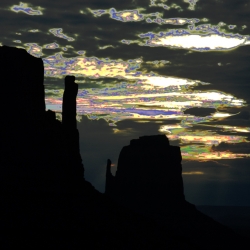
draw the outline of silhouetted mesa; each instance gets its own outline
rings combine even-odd
[[[168,139],[165,135],[156,135],[154,136],[144,136],[137,139],[131,140],[130,145],[123,147],[120,153],[118,163],[116,175],[114,178],[112,175],[109,168],[107,168],[106,181],[106,188],[105,193],[125,206],[133,207],[137,211],[144,211],[160,207],[168,210],[170,207],[179,205],[185,201],[183,187],[181,157],[180,147],[176,146],[170,146]]]
[[[169,145],[168,138],[164,135],[156,135],[154,136],[144,136],[130,141],[130,145],[122,148],[119,156],[117,169],[115,177],[111,173],[111,160],[107,161],[106,182],[106,186],[105,193],[114,200],[133,211],[144,215],[155,220],[161,225],[165,225],[170,231],[177,232],[181,235],[185,235],[193,244],[203,249],[225,249],[233,246],[238,248],[241,244],[241,238],[230,229],[224,226],[198,211],[193,204],[186,201],[184,196],[182,175],[181,154],[180,147]]]

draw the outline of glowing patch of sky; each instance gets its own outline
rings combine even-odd
[[[236,131],[234,132],[249,133],[250,131],[250,127],[235,126],[223,125],[212,125],[202,124],[202,126],[212,127],[221,128],[222,128],[222,131],[229,131],[231,132]]]
[[[204,173],[205,172],[197,171],[191,171],[189,172],[182,172],[182,175],[203,175]]]
[[[155,6],[164,8],[166,10],[170,10],[171,8],[176,9],[180,10],[178,11],[183,11],[182,7],[174,3],[173,3],[170,5],[169,6],[164,3],[168,1],[166,0],[161,0],[159,1],[155,0],[151,0],[150,3],[149,7],[155,7]]]
[[[154,0],[150,0],[150,6],[149,4],[150,8],[152,6],[158,6],[163,8],[167,10],[171,9],[170,8],[170,7],[165,4],[167,1],[168,0],[161,0],[160,3],[156,3],[160,1]]]
[[[77,54],[81,55],[85,54],[85,51],[78,51]]]
[[[106,49],[110,47],[113,48],[115,47],[112,45],[107,45],[105,46],[100,46],[99,49]]]
[[[27,52],[36,57],[41,57],[43,55],[42,51],[42,47],[38,45],[35,43],[27,43],[23,44],[28,47],[26,49],[27,51]]]
[[[184,124],[181,123],[179,124],[162,125],[159,130],[159,131],[163,133],[167,133],[166,135],[170,141],[175,140],[180,140],[182,155],[183,159],[196,160],[224,159],[233,159],[238,158],[249,157],[250,154],[235,154],[229,151],[230,150],[224,151],[220,151],[220,152],[212,150],[213,145],[218,145],[223,142],[229,143],[236,143],[249,142],[246,136],[240,136],[228,134],[229,135],[223,135],[207,130],[200,130],[190,131],[192,130],[187,131],[186,128],[190,128],[192,124]],[[224,126],[218,126],[216,125],[213,127],[224,128]],[[232,132],[235,129],[229,129],[228,131]],[[209,125],[203,125],[206,126],[211,126]]]
[[[189,3],[189,5],[188,9],[192,10],[196,9],[195,8],[196,3],[200,0],[184,0],[184,2]]]
[[[37,29],[33,29],[31,30],[28,31],[34,33],[36,32],[39,32],[39,30]]]
[[[217,91],[209,91],[205,92],[199,91],[186,91],[186,86],[199,84],[202,82],[178,78],[162,76],[153,73],[147,74],[143,74],[138,71],[142,62],[141,58],[127,61],[119,60],[101,59],[93,57],[87,57],[65,58],[58,53],[53,56],[44,58],[45,76],[54,77],[61,77],[68,74],[74,74],[75,76],[93,78],[97,81],[101,78],[108,77],[124,79],[124,82],[115,85],[110,87],[82,89],[85,84],[79,86],[79,91],[77,99],[77,113],[87,115],[89,119],[99,119],[101,118],[114,123],[120,120],[127,119],[180,119],[187,123],[192,124],[208,121],[215,118],[213,116],[203,117],[197,117],[184,114],[183,111],[194,106],[209,107],[218,108],[220,105],[238,107],[243,104],[243,100],[238,100],[234,96]],[[55,91],[50,98],[50,92],[46,92],[46,108],[61,112],[62,96],[62,91]],[[126,80],[132,81],[127,83]],[[237,102],[232,101],[237,100]]]
[[[216,152],[212,151],[210,146],[204,147],[205,146],[195,145],[189,145],[187,146],[181,146],[182,157],[183,159],[192,160],[204,161],[213,160],[228,159],[232,159],[241,158],[250,157],[250,154],[233,153],[229,151],[222,151]]]
[[[10,8],[13,11],[17,13],[20,12],[22,12],[29,15],[43,15],[42,11],[40,10],[43,8],[39,7],[38,6],[37,10],[33,9],[32,8],[28,6],[28,4],[20,2],[20,5],[15,5]]]
[[[90,8],[90,12],[93,14],[95,15],[93,16],[102,16],[104,14],[108,14],[108,11],[106,10],[100,10],[102,9],[96,10],[91,10]]]
[[[202,35],[192,34],[186,30],[182,30],[176,29],[178,30],[171,30],[167,32],[161,32],[157,34],[150,32],[143,34],[138,35],[142,38],[147,39],[145,43],[139,43],[139,45],[145,46],[156,47],[161,46],[165,47],[180,48],[188,49],[198,51],[209,51],[213,50],[222,51],[227,50],[234,49],[240,46],[248,44],[245,41],[249,38],[245,36],[241,36],[237,34],[225,34],[220,32],[216,33],[210,33]]]
[[[61,28],[52,28],[54,29],[49,29],[50,34],[51,32],[54,36],[70,41],[74,41],[75,39],[66,35],[63,33],[63,29]]]
[[[137,22],[146,19],[146,22],[149,23],[166,24],[180,25],[189,24],[194,24],[198,22],[200,22],[200,20],[195,18],[191,19],[185,18],[165,18],[167,19],[161,18],[162,14],[157,12],[155,13],[144,14],[140,14],[139,10],[138,9],[132,10],[128,10],[118,11],[117,12],[115,8],[111,8],[110,10],[90,10],[93,15],[97,17],[99,17],[105,14],[109,14],[111,18],[117,21],[126,22]],[[155,16],[155,18],[153,19],[149,17],[151,16]]]
[[[119,60],[101,59],[93,57],[78,56],[74,58],[65,58],[62,54],[58,53],[54,55],[44,58],[45,76],[59,78],[68,74],[73,74],[77,77],[84,77],[96,79],[97,80],[106,77],[124,79],[124,82],[110,86],[99,88],[92,88],[84,89],[84,84],[80,84],[77,100],[77,110],[78,116],[85,115],[90,119],[94,120],[103,119],[113,126],[118,121],[126,119],[144,119],[181,120],[179,124],[161,126],[160,132],[172,132],[168,136],[170,140],[180,140],[182,144],[195,144],[190,146],[182,146],[182,151],[183,159],[201,160],[218,159],[231,159],[249,156],[245,154],[234,154],[227,151],[223,152],[214,152],[210,149],[212,145],[217,145],[221,142],[237,143],[246,141],[246,137],[231,135],[220,135],[207,132],[207,134],[198,133],[187,133],[186,129],[203,122],[208,122],[212,120],[226,117],[232,115],[227,113],[217,112],[206,117],[200,117],[184,114],[185,110],[191,107],[204,107],[217,108],[221,106],[234,107],[240,107],[244,105],[244,101],[236,98],[232,95],[217,91],[186,91],[187,85],[208,84],[199,81],[163,76],[152,73],[144,74],[139,71],[142,62],[141,58],[124,61],[120,59]],[[50,90],[46,90],[46,107],[57,112],[61,112],[62,106],[62,98],[63,90]],[[198,143],[200,147],[194,147]]]
[[[116,11],[116,9],[115,8],[111,8],[109,11],[105,10],[91,10],[92,13],[96,16],[100,16],[104,14],[109,14],[111,18],[118,21],[127,22],[136,21],[140,21],[144,19],[144,17],[142,14],[141,15],[137,9],[133,10]]]
[[[45,44],[43,47],[46,49],[54,49],[59,48],[59,45],[56,43],[51,43],[49,44]]]
[[[229,135],[212,135],[214,134],[208,135],[203,135],[205,134],[199,135],[199,132],[196,133],[192,132],[193,133],[185,132],[181,133],[183,134],[177,135],[178,134],[172,135],[167,135],[167,136],[169,140],[180,140],[182,144],[189,143],[200,143],[208,145],[217,145],[221,143],[221,142],[234,143],[247,142],[246,137],[241,136]]]
[[[196,23],[200,21],[199,19],[195,19],[179,18],[166,18],[166,19],[159,17],[154,18],[156,19],[148,18],[147,17],[146,22],[149,23],[156,23],[161,25],[164,24],[181,25],[188,24],[192,24]]]

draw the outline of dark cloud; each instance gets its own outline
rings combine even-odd
[[[238,108],[229,108],[221,109],[218,111],[225,112],[231,114],[231,116],[219,120],[208,122],[210,123],[205,123],[203,124],[216,125],[225,125],[234,126],[245,127],[249,127],[250,125],[250,112],[249,107],[243,107],[242,110]]]
[[[203,116],[205,116],[203,117],[208,116],[216,112],[216,109],[210,108],[189,108],[191,109],[186,109],[184,112],[184,114],[189,114],[197,116],[201,116],[201,117]]]
[[[250,170],[249,166],[250,160],[248,159],[238,159],[234,160],[230,160],[208,161],[204,162],[190,161],[183,163],[183,172],[199,171],[205,173],[201,175],[183,175],[184,186],[184,190],[185,196],[188,201],[197,205],[219,205],[232,206],[236,204],[243,206],[249,206],[250,204],[249,192],[250,186]]]
[[[249,143],[245,142],[239,143],[230,143],[222,142],[217,146],[213,146],[212,149],[214,151],[227,151],[227,150],[233,153],[246,154],[250,154],[250,147]]]
[[[250,116],[250,112],[248,110],[244,110],[240,112],[239,113],[239,114],[234,115],[227,118],[224,120],[231,120],[240,119],[249,120]]]

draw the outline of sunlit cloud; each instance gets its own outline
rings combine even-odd
[[[232,131],[245,133],[249,133],[250,131],[250,127],[242,127],[238,126],[240,127],[232,126],[228,126],[224,125],[226,126],[217,125],[216,127],[221,128],[226,131]]]
[[[183,143],[202,143],[208,145],[217,145],[222,142],[235,143],[245,142],[247,141],[246,138],[242,137],[243,136],[225,135],[195,135],[195,133],[193,133],[189,135],[168,135],[169,140],[179,140]]]
[[[115,79],[121,79],[125,81],[112,87],[96,88],[81,90],[84,84],[80,86],[77,102],[78,102],[78,113],[83,114],[88,114],[90,119],[96,119],[105,114],[107,120],[117,121],[125,119],[184,119],[186,123],[193,124],[208,121],[212,119],[230,116],[230,114],[218,112],[207,117],[197,117],[184,114],[183,111],[192,107],[203,107],[216,108],[220,105],[225,105],[229,107],[238,107],[244,105],[244,101],[236,98],[232,95],[217,91],[185,91],[188,86],[195,86],[203,82],[175,77],[162,76],[154,73],[144,74],[137,70],[141,67],[142,59],[137,59],[124,61],[120,59],[118,60],[103,59],[92,57],[78,56],[74,58],[64,58],[62,54],[58,54],[44,58],[45,76],[50,77],[61,78],[65,75],[72,74],[78,77],[85,77],[96,80],[108,77]],[[47,106],[54,110],[60,110],[61,101],[56,101],[51,98],[47,98],[46,101]],[[58,97],[62,97],[62,93],[58,93]]]
[[[204,161],[213,160],[230,159],[234,159],[241,158],[250,157],[250,154],[238,153],[233,153],[229,151],[220,151],[216,152],[211,150],[211,147],[207,146],[207,147],[200,145],[189,145],[187,146],[181,146],[182,158],[187,160]]]
[[[143,15],[138,12],[140,11],[136,9],[134,10],[130,10],[116,11],[116,9],[114,8],[112,8],[108,10],[90,10],[90,11],[93,15],[97,17],[101,16],[105,14],[109,14],[112,19],[123,22],[133,22],[140,21],[144,19],[144,15]]]
[[[149,38],[144,45],[145,46],[157,47],[158,46],[189,49],[199,51],[223,50],[228,50],[236,48],[240,46],[248,44],[246,41],[247,37],[229,36],[223,36],[216,34],[203,35],[187,34],[162,34],[158,36],[151,35],[152,38]],[[141,37],[150,37],[150,34],[142,34]]]
[[[154,18],[150,17],[146,18],[146,22],[149,23],[156,23],[160,25],[168,24],[175,25],[193,24],[200,22],[200,20],[198,19],[178,18],[163,18],[159,16],[157,16]]]
[[[27,31],[30,32],[35,33],[40,31],[37,29],[32,29]]]
[[[183,0],[184,2],[189,3],[189,5],[188,9],[193,10],[195,10],[196,3],[200,0]]]
[[[22,12],[29,15],[43,15],[42,10],[45,9],[40,7],[40,6],[35,9],[34,9],[30,7],[29,7],[27,3],[22,3],[21,1],[19,5],[14,5],[9,9],[17,13],[20,12]]]
[[[27,47],[26,49],[28,53],[29,53],[36,57],[40,57],[43,56],[42,47],[35,43],[27,43],[23,44]]]
[[[162,1],[154,0],[150,0],[150,4],[149,7],[156,6],[161,7],[167,10],[168,10],[171,8],[167,5],[166,4],[167,0],[160,0]]]
[[[182,175],[203,175],[204,173],[205,172],[197,171],[190,171],[188,172],[182,172]]]
[[[54,29],[49,29],[50,34],[51,32],[54,36],[70,41],[74,41],[75,39],[66,35],[63,33],[63,29],[61,28],[52,28]]]
[[[43,47],[43,48],[48,49],[55,49],[61,47],[56,43],[52,43],[48,44],[45,44]]]

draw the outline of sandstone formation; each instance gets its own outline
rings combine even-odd
[[[181,163],[182,159],[180,147],[169,145],[168,138],[164,135],[155,135],[153,136],[143,136],[130,141],[130,145],[123,147],[119,156],[117,169],[115,177],[111,172],[111,160],[107,162],[105,193],[115,201],[133,211],[146,216],[158,222],[159,224],[167,226],[169,230],[176,231],[188,237],[190,241],[202,249],[224,249],[230,246],[240,244],[236,239],[233,231],[196,210],[195,206],[185,200],[182,176],[182,167]]]
[[[157,211],[160,207],[166,210],[173,206],[180,206],[185,200],[184,196],[182,175],[181,156],[180,148],[176,146],[170,146],[168,139],[165,135],[157,135],[155,136],[144,136],[137,139],[131,140],[130,145],[122,148],[119,157],[117,170],[115,178],[108,170],[106,181],[106,194],[115,199],[124,205],[128,204],[137,211],[141,211],[152,210],[154,206]]]

